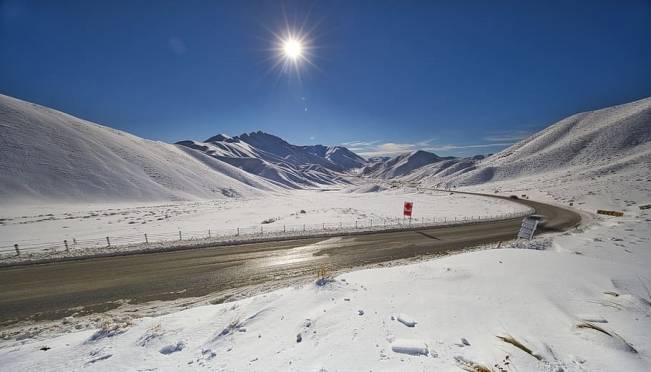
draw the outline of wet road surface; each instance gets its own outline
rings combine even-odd
[[[229,289],[238,288],[276,280],[312,275],[323,266],[330,271],[425,255],[444,254],[479,245],[514,239],[522,220],[518,218],[496,222],[483,222],[469,225],[429,228],[407,231],[378,233],[330,238],[292,240],[194,249],[181,251],[152,253],[23,266],[0,268],[0,326],[30,319],[58,319],[79,311],[80,306],[87,312],[100,312],[117,306],[116,300],[128,300],[132,303],[200,296]],[[573,211],[527,200],[516,200],[535,209],[545,220],[543,231],[563,231],[579,223],[581,217]]]

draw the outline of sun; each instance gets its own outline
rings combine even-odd
[[[284,56],[288,59],[295,61],[302,57],[303,53],[303,47],[302,43],[298,40],[293,38],[289,38],[283,42],[282,49]]]
[[[309,67],[316,67],[313,61],[315,57],[315,50],[314,41],[307,32],[292,30],[288,28],[284,33],[272,33],[275,39],[273,42],[273,48],[267,49],[273,53],[268,58],[274,62],[270,67],[269,71],[277,70],[284,75],[301,78],[299,75]]]

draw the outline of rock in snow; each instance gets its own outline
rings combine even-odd
[[[397,320],[403,324],[408,327],[416,327],[414,326],[418,323],[416,321],[409,316],[405,314],[400,314],[397,316]]]
[[[391,348],[393,352],[414,355],[428,355],[429,351],[426,343],[420,340],[410,339],[395,339],[391,344]]]

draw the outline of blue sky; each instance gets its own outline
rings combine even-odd
[[[185,139],[203,140],[216,133],[238,134],[261,129],[297,144],[344,144],[367,155],[388,154],[422,148],[444,155],[465,155],[494,152],[572,113],[608,106],[651,96],[651,1],[321,1],[315,2],[241,1],[46,1],[0,0],[0,93],[45,105],[147,138],[172,142]],[[311,63],[299,63],[299,74],[273,67],[277,57],[275,34],[284,34],[288,28],[305,36]]]

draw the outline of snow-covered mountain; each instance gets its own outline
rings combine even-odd
[[[259,131],[232,137],[220,133],[204,141],[181,141],[174,145],[149,140],[83,120],[48,108],[0,95],[0,204],[17,203],[27,200],[98,201],[132,200],[153,201],[257,195],[266,191],[287,188],[306,188],[355,182],[355,176],[374,179],[399,180],[445,187],[469,186],[522,179],[594,179],[613,174],[632,174],[635,179],[648,181],[651,161],[651,98],[600,110],[573,115],[492,156],[465,158],[442,157],[420,150],[390,158],[364,159],[344,147],[315,145],[301,146],[291,144],[278,137]]]
[[[589,112],[576,114],[562,120],[498,153],[480,161],[456,162],[447,166],[443,164],[432,164],[408,175],[405,179],[447,186],[468,186],[494,182],[536,177],[542,179],[552,178],[593,179],[633,169],[641,170],[640,177],[651,174],[651,97],[638,101]]]
[[[0,204],[22,203],[31,201],[70,202],[134,200],[145,201],[154,201],[258,195],[269,190],[278,190],[277,186],[260,177],[252,175],[228,164],[185,147],[147,140],[124,132],[83,120],[55,110],[9,97],[0,94]]]
[[[315,145],[311,146],[302,146],[303,149],[308,152],[315,155],[326,159],[340,169],[346,171],[354,169],[361,168],[366,165],[368,161],[343,146],[332,146]]]
[[[346,178],[347,172],[355,168],[360,168],[366,164],[366,160],[347,149],[339,146],[329,147],[321,145],[307,146],[299,146],[291,144],[276,136],[259,131],[232,137],[221,134],[212,137],[203,142],[186,140],[176,143],[199,151],[209,156],[232,165],[250,173],[261,176],[276,184],[286,187],[299,188],[345,183],[349,182]]]
[[[584,178],[593,179],[617,173],[621,178],[625,174],[636,179],[642,179],[651,173],[651,97],[638,101],[599,110],[572,115],[504,150],[486,158],[480,155],[468,158],[440,157],[434,154],[420,150],[388,158],[368,159],[368,165],[361,169],[360,175],[369,178],[415,182],[441,187],[451,187],[472,186],[507,181],[512,183],[524,178],[546,180],[561,178],[566,180]]]
[[[417,150],[388,158],[379,158],[362,169],[361,175],[374,178],[390,179],[404,176],[415,170],[431,164],[446,161],[456,161],[456,158],[450,157],[440,157],[433,153],[421,150]]]

